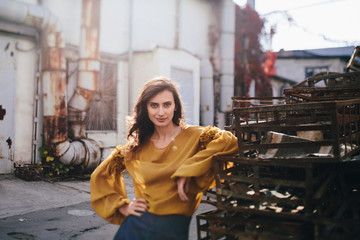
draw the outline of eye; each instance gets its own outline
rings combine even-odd
[[[150,103],[150,107],[153,108],[159,107],[158,106],[158,104],[156,103]]]
[[[169,107],[173,104],[170,102],[165,102],[164,105],[165,107]]]

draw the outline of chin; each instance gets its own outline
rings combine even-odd
[[[163,127],[168,126],[171,124],[171,121],[166,121],[164,122],[156,122],[155,126]]]

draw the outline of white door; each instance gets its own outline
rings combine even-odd
[[[193,77],[193,73],[191,70],[187,70],[174,67],[171,67],[171,79],[175,81],[178,85],[178,90],[182,100],[184,115],[185,123],[195,125],[199,124],[195,121],[194,104],[194,90]]]
[[[0,35],[0,173],[9,173],[13,170],[14,136],[14,130],[15,96],[16,74],[16,41],[13,39],[3,35]]]

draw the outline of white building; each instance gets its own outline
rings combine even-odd
[[[231,97],[233,93],[235,4],[230,0],[65,0],[60,1],[46,0],[0,0],[0,173],[12,172],[14,163],[23,164],[37,163],[39,157],[38,149],[42,144],[42,133],[47,142],[51,144],[56,154],[71,164],[84,164],[91,168],[115,146],[124,143],[126,138],[126,117],[132,109],[143,84],[152,77],[161,75],[169,77],[178,82],[185,107],[185,117],[188,123],[224,127],[225,113],[231,106]],[[214,109],[214,94],[217,90],[220,94],[220,108]],[[214,79],[220,79],[218,88],[214,88]],[[68,127],[73,133],[68,135]]]
[[[297,82],[302,82],[307,78],[315,75],[321,72],[336,72],[340,73],[344,72],[346,68],[350,58],[354,50],[353,46],[348,47],[328,48],[318,49],[300,50],[286,51],[280,50],[282,51],[277,52],[277,57],[275,65],[277,75]]]

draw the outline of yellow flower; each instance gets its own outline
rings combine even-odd
[[[50,162],[54,160],[54,157],[48,156],[46,158],[46,162]]]
[[[49,176],[53,176],[53,173],[49,173]]]
[[[39,165],[40,165],[43,163],[41,162],[36,163]]]
[[[48,151],[44,151],[43,154],[46,155],[48,154]]]
[[[43,171],[43,168],[40,168],[41,171]]]

